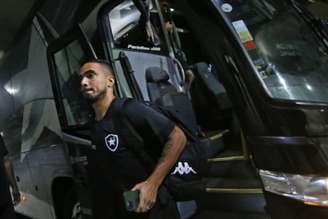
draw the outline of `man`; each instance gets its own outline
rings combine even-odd
[[[138,214],[120,213],[122,218],[179,218],[175,203],[170,196],[163,185],[163,181],[177,161],[185,146],[187,141],[183,131],[168,119],[161,114],[139,102],[135,101],[131,101],[126,107],[125,114],[127,118],[140,134],[145,146],[145,150],[153,157],[156,163],[155,167],[149,172],[146,166],[128,145],[132,142],[128,140],[129,136],[119,133],[115,128],[114,119],[120,115],[114,109],[123,100],[115,97],[114,92],[115,79],[112,70],[105,60],[92,60],[82,65],[80,70],[81,88],[83,95],[91,104],[94,110],[95,116],[95,123],[92,130],[93,142],[96,146],[97,150],[108,154],[110,161],[111,170],[109,174],[116,183],[115,185],[121,192],[121,197],[124,190],[135,190],[139,191],[139,205],[136,211]]]
[[[5,147],[4,142],[1,136],[0,137],[0,218],[3,219],[12,219],[16,218],[15,215],[13,205],[10,194],[8,181],[12,189],[12,192],[14,204],[18,204],[20,201],[20,195],[17,184],[15,179],[13,170],[12,165],[10,160],[6,158],[4,158],[7,154],[8,153]]]

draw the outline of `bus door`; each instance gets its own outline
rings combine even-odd
[[[97,168],[93,168],[93,162],[89,160],[94,160],[95,154],[94,149],[91,144],[88,123],[92,115],[89,105],[82,96],[80,90],[79,70],[81,62],[88,58],[94,57],[93,51],[84,34],[80,28],[76,27],[65,35],[51,44],[48,49],[48,61],[51,74],[51,78],[56,104],[58,115],[63,133],[63,138],[68,147],[67,148],[68,154],[71,160],[76,188],[73,197],[70,197],[73,206],[72,217],[81,214],[85,218],[91,218],[92,214],[92,201],[89,189],[92,183],[89,179],[94,179],[87,174],[96,172]]]
[[[101,22],[103,35],[106,41],[106,48],[117,78],[119,95],[122,96],[134,97],[141,100],[152,101],[159,103],[158,100],[165,96],[160,90],[153,89],[153,82],[166,82],[159,85],[167,86],[168,82],[171,86],[168,90],[172,89],[176,92],[184,92],[185,76],[182,68],[176,60],[171,57],[170,46],[163,30],[160,10],[154,5],[148,5],[150,15],[148,20],[144,22],[142,13],[133,0],[127,0],[118,4],[105,7],[101,14],[99,19]],[[219,208],[231,211],[251,209],[262,213],[263,199],[261,191],[258,187],[258,181],[250,173],[251,182],[256,182],[251,185],[245,180],[237,181],[241,177],[230,180],[226,184],[222,183],[225,179],[220,178],[219,183],[205,185],[203,189],[205,194],[203,204],[210,208],[217,210]],[[216,159],[224,162],[232,160],[235,161],[235,157],[221,158]],[[153,30],[160,41],[154,41],[151,36]],[[232,181],[240,187],[231,189],[230,185],[227,187]],[[154,69],[164,70],[168,76],[166,78],[162,75],[162,71],[155,72]],[[238,156],[237,159],[243,164],[243,157]],[[176,106],[180,111],[184,106],[177,104]],[[253,203],[253,207],[245,205],[249,201]],[[157,99],[156,94],[164,95]],[[219,194],[212,194],[218,191]],[[230,167],[230,163],[225,165]],[[234,191],[230,193],[226,191]],[[245,178],[250,176],[248,174]],[[190,99],[188,101],[190,105]]]

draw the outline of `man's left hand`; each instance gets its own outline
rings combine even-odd
[[[146,181],[139,183],[132,188],[132,191],[139,191],[139,204],[137,209],[136,212],[140,213],[149,211],[154,205],[155,204],[158,190],[158,186],[157,186],[149,181]]]

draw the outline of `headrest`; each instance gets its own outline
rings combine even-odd
[[[200,63],[195,63],[193,66],[193,68],[195,72],[195,73],[200,74],[208,73],[210,69],[209,70],[209,65],[207,63],[203,62],[198,62]]]
[[[167,72],[164,70],[158,67],[150,67],[146,69],[146,81],[149,82],[153,82],[157,83],[160,82],[167,81],[169,80],[169,76]]]

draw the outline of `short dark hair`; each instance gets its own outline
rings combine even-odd
[[[92,58],[94,59],[87,59],[82,62],[80,66],[82,67],[83,66],[88,63],[97,63],[105,67],[110,73],[114,78],[114,73],[112,68],[110,62],[106,61],[108,60],[102,59],[98,59]]]

